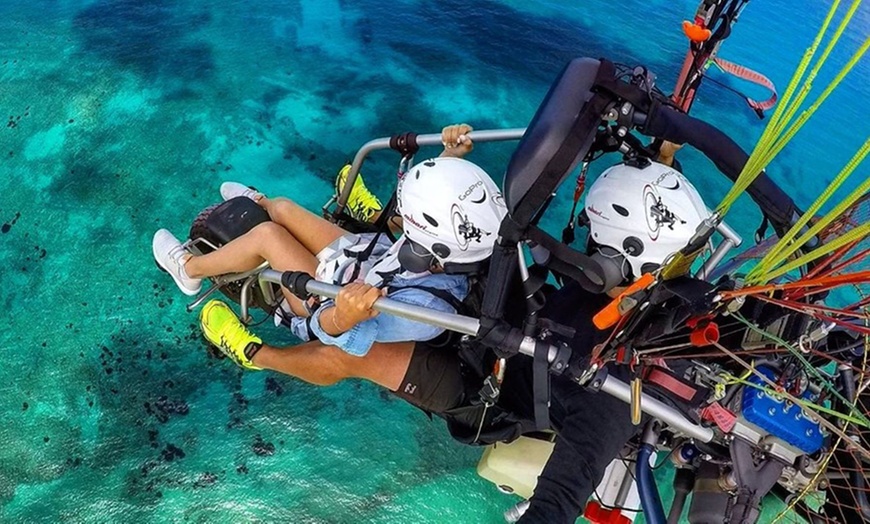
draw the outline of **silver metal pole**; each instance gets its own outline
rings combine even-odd
[[[479,320],[471,317],[437,311],[401,302],[387,298],[378,298],[372,307],[380,312],[420,322],[476,337],[480,327]],[[642,394],[641,407],[642,411],[678,430],[703,442],[710,442],[713,437],[713,430],[695,425],[675,409],[645,394]],[[631,402],[630,386],[609,375],[600,386],[600,390],[627,403]],[[341,286],[310,280],[305,289],[312,294],[335,298],[340,290]],[[524,337],[519,349],[520,353],[529,356],[534,356],[536,338]],[[281,272],[269,269],[261,273],[262,280],[281,284]],[[558,350],[555,346],[548,345],[548,361],[552,362],[556,357]]]
[[[728,224],[723,221],[716,228],[719,233],[726,239],[730,240],[734,247],[739,247],[742,243],[742,237],[733,230]]]
[[[641,411],[663,422],[672,428],[703,442],[710,442],[714,434],[712,429],[701,427],[686,419],[683,415],[673,408],[653,398],[646,394],[642,394]],[[631,403],[631,389],[629,385],[612,376],[608,376],[600,386],[600,390],[629,404]]]
[[[724,240],[718,245],[709,258],[698,271],[695,277],[702,280],[706,280],[716,267],[725,257],[730,250],[741,245],[743,241],[742,237],[733,230],[729,225],[722,221],[716,227],[716,231],[723,236]],[[707,211],[712,214],[709,210]]]
[[[383,137],[366,142],[357,152],[353,160],[351,168],[341,192],[337,199],[336,211],[341,211],[344,207],[365,158],[373,151],[390,148],[390,137]],[[517,140],[523,136],[526,128],[513,128],[501,130],[490,130],[472,131],[467,135],[474,141],[480,143],[487,142]],[[441,133],[418,135],[416,141],[419,146],[434,146],[441,145]],[[323,207],[325,212],[329,204]]]
[[[703,280],[707,280],[708,277],[716,267],[724,258],[731,249],[735,246],[732,239],[726,237],[717,247],[695,276],[699,279]]]
[[[480,324],[478,319],[461,315],[443,312],[405,303],[387,298],[380,298],[375,301],[373,308],[380,312],[466,334],[474,336],[478,333]],[[330,298],[335,298],[340,290],[340,286],[312,280],[307,284],[307,292]],[[264,270],[261,275],[261,279],[281,285],[281,277],[282,273],[274,270]]]

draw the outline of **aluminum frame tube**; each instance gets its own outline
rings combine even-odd
[[[389,149],[391,137],[383,137],[366,142],[356,153],[342,191],[337,199],[332,199],[324,207],[322,211],[326,212],[328,207],[334,200],[337,204],[336,212],[340,212],[345,206],[351,190],[365,158],[373,151],[385,149]],[[500,141],[519,140],[525,132],[525,128],[508,128],[510,129],[472,131],[467,136],[477,143]],[[417,135],[416,140],[418,146],[436,146],[442,144],[440,133]]]
[[[699,426],[687,419],[675,409],[648,395],[642,393],[641,410],[652,417],[661,421],[673,429],[681,432],[701,442],[710,442],[713,438],[714,434],[712,429]],[[631,390],[628,384],[612,376],[607,376],[600,385],[600,390],[628,404],[631,404]]]
[[[378,298],[372,307],[380,312],[428,324],[472,336],[476,336],[480,327],[479,319],[460,315],[436,311],[386,298]],[[642,411],[666,424],[674,429],[703,442],[710,442],[713,438],[713,429],[700,427],[687,419],[675,409],[643,393],[641,403]],[[631,391],[628,385],[612,376],[607,376],[600,386],[600,390],[627,403],[631,404]],[[312,294],[335,298],[340,290],[340,286],[312,280],[306,285],[306,291]],[[530,357],[534,356],[536,338],[524,337],[519,348],[519,352]],[[268,268],[261,273],[261,279],[280,284],[282,273]],[[558,347],[548,344],[548,361],[553,363],[558,353]]]
[[[386,298],[378,298],[372,308],[378,311],[384,313],[473,336],[477,335],[480,327],[479,320],[474,318],[461,315],[442,312]],[[306,291],[312,294],[331,298],[335,298],[340,290],[340,286],[312,280],[306,287]],[[261,279],[281,285],[281,277],[282,273],[274,270],[264,270],[261,275]]]

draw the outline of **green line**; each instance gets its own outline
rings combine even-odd
[[[812,68],[795,100],[791,99],[827,31],[839,5],[839,0],[835,0],[812,44],[806,51],[793,76],[774,114],[765,129],[737,180],[716,209],[723,217],[737,199],[761,173],[764,169],[822,104],[860,58],[866,50],[866,44],[829,85],[815,103],[792,124],[791,121],[811,89],[813,80],[847,27],[862,0],[854,0],[844,19],[837,28],[822,55]]]
[[[800,351],[784,340],[756,326],[747,320],[738,313],[732,313],[733,317],[754,331],[781,345],[796,357],[803,365],[806,371],[813,375],[819,380],[822,386],[841,401],[844,405],[849,406],[850,404],[833,386],[830,382],[817,371],[803,356]],[[856,415],[854,407],[850,412],[849,416],[856,416],[861,422],[861,424],[870,428],[870,421],[859,411]]]
[[[868,38],[850,59],[848,63],[843,67],[815,102],[797,118],[797,119],[782,135],[777,138],[765,157],[765,165],[771,161],[791,140],[796,134],[826,100],[829,96],[860,60],[870,47],[870,38]]]
[[[830,199],[833,194],[854,172],[860,164],[870,153],[870,136],[826,189],[791,228],[771,249],[748,274],[746,280],[754,283],[767,281],[771,279],[765,275],[770,269],[783,262],[791,255],[842,214],[859,199],[870,190],[870,178],[868,178],[842,201],[835,208],[816,223],[797,240],[793,242],[794,238],[815,215],[818,210]]]
[[[820,57],[813,68],[808,75],[794,103],[790,105],[789,111],[783,118],[783,128],[786,122],[790,122],[800,106],[808,95],[812,87],[812,84],[821,68],[824,64],[845,30],[860,5],[862,0],[854,0],[846,14]],[[835,2],[835,10],[839,3]],[[830,19],[825,21],[829,23]]]
[[[819,46],[829,26],[839,7],[840,0],[834,0],[814,40],[810,46],[806,51],[780,101],[778,109],[771,118],[767,127],[771,129],[771,131],[780,129],[780,121],[790,105],[791,99],[803,75]],[[766,138],[763,133],[762,139]]]
[[[764,280],[769,281],[774,279],[798,268],[850,243],[861,239],[870,233],[870,222],[867,222],[832,241],[811,252],[806,254],[775,270],[762,275]]]

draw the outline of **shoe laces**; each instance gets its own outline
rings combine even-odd
[[[248,345],[254,337],[245,327],[236,321],[234,322],[221,332],[220,337],[221,346],[228,350],[235,358],[240,360],[243,358],[244,362],[248,362],[247,356],[244,352]],[[240,354],[236,354],[237,347]]]

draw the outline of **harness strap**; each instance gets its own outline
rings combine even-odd
[[[541,430],[549,428],[550,424],[549,417],[549,367],[547,359],[548,346],[540,341],[536,341],[533,362],[533,389],[535,426],[537,430]]]
[[[693,408],[699,408],[706,398],[709,391],[705,388],[699,388],[663,368],[655,366],[649,366],[644,369],[644,383],[651,385],[656,386],[661,390],[673,396],[678,400]]]
[[[530,226],[526,235],[528,239],[542,246],[550,252],[551,256],[546,265],[556,272],[562,273],[581,284],[583,288],[592,293],[600,293],[604,285],[603,271],[599,264],[586,255],[560,242],[536,226]]]
[[[714,58],[713,63],[720,68],[723,72],[763,87],[767,89],[771,92],[771,96],[766,100],[759,102],[749,97],[744,95],[744,97],[750,107],[756,110],[764,111],[773,107],[777,101],[778,95],[775,86],[772,81],[765,76],[744,66],[719,58]]]
[[[388,222],[389,218],[393,213],[397,204],[397,196],[395,190],[387,204],[375,223],[376,233],[363,251],[355,251],[348,249],[344,249],[344,254],[347,258],[355,260],[354,267],[350,280],[351,282],[357,279],[361,270],[361,265],[369,259],[377,245],[382,234],[389,234]]]
[[[562,232],[562,242],[569,245],[575,241],[575,220],[577,207],[580,199],[585,189],[586,177],[589,164],[585,162],[577,178],[573,198],[573,203],[568,222]]]

